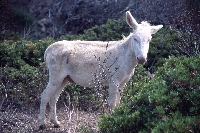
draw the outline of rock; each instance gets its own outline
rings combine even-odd
[[[46,18],[42,18],[44,19],[41,19],[37,22],[40,27],[41,25],[41,28],[40,28],[42,32],[46,32],[46,27],[50,27],[52,24],[50,20]]]

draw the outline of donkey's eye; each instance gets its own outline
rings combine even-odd
[[[137,41],[136,37],[135,39],[134,37],[134,41]]]

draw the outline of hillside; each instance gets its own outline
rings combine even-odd
[[[150,22],[154,24],[161,23],[165,25],[174,24],[180,23],[181,19],[185,20],[186,18],[190,20],[195,20],[194,25],[198,25],[199,19],[198,14],[199,16],[198,8],[200,4],[199,0],[171,0],[167,1],[163,0],[159,0],[149,1],[145,0],[141,2],[140,0],[126,0],[122,1],[118,0],[58,0],[42,0],[44,1],[36,0],[25,0],[21,1],[13,0],[5,1],[7,0],[1,0],[0,9],[1,14],[0,19],[0,25],[1,34],[10,31],[18,32],[21,37],[29,37],[33,39],[41,39],[47,37],[59,38],[61,35],[72,34],[76,34],[83,33],[84,30],[92,27],[96,25],[100,25],[106,22],[107,18],[114,19],[118,19],[124,16],[126,11],[130,10],[133,15],[138,21],[145,20]]]

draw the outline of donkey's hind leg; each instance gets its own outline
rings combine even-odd
[[[39,114],[38,121],[39,127],[40,129],[44,129],[45,127],[45,120],[44,122],[45,116],[46,106],[50,99],[56,91],[61,85],[63,81],[64,78],[58,75],[60,74],[55,72],[49,71],[49,80],[48,84],[46,88],[43,92],[41,96],[40,112]]]
[[[55,129],[56,128],[60,127],[60,123],[57,119],[56,110],[56,104],[61,93],[63,89],[67,82],[68,82],[66,78],[65,78],[62,83],[54,93],[51,98],[49,103],[50,105],[50,120],[54,125]]]

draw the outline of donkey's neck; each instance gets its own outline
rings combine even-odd
[[[132,39],[133,33],[129,33],[131,34],[126,38],[124,40],[120,46],[119,46],[121,50],[122,48],[124,52],[124,56],[125,56],[130,60],[132,61],[130,62],[134,62],[136,58],[136,56],[133,48]]]
[[[112,51],[118,54],[115,54],[119,57],[117,57],[119,60],[119,64],[127,64],[122,67],[126,67],[126,69],[128,73],[132,72],[132,71],[135,67],[137,64],[137,60],[133,49],[132,42],[132,37],[133,33],[129,33],[131,34],[126,38],[123,40],[119,41],[114,45],[112,45],[111,50],[113,46],[114,47]],[[127,65],[128,64],[130,65]]]

